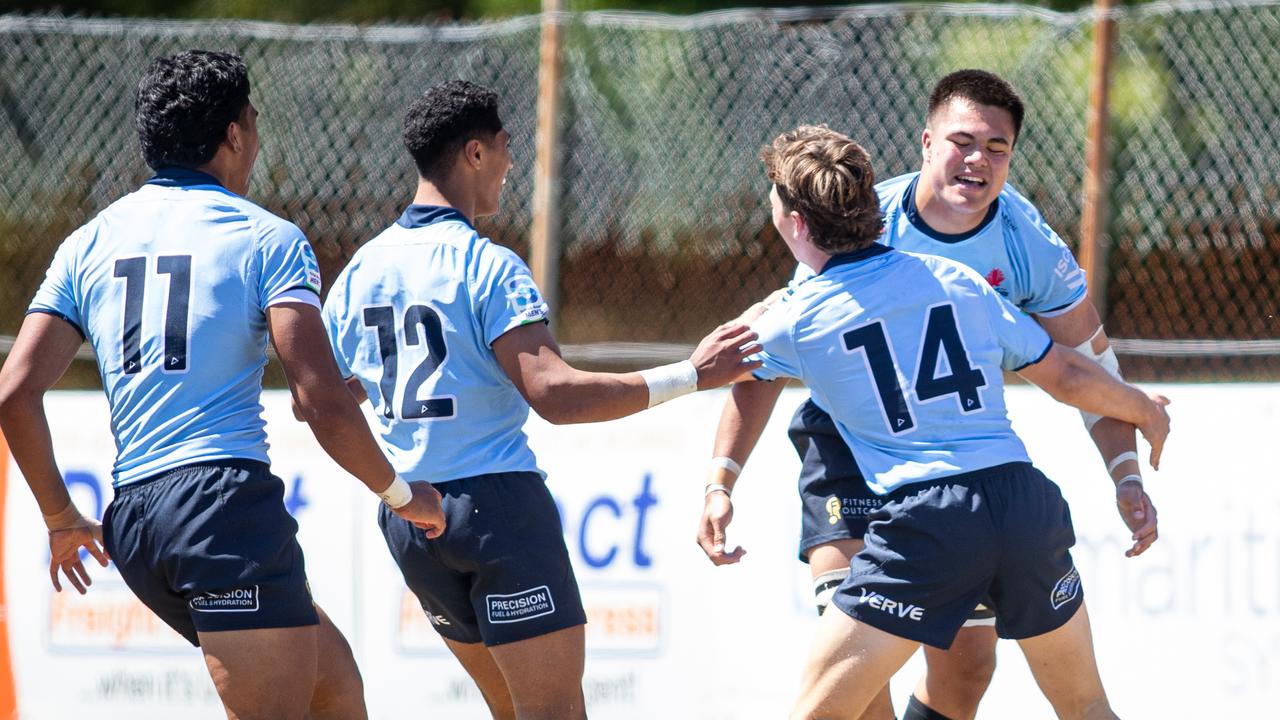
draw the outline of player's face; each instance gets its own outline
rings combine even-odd
[[[510,136],[506,130],[500,130],[489,143],[482,140],[481,165],[479,176],[479,192],[477,198],[477,205],[475,213],[477,217],[492,215],[498,211],[502,192],[508,174],[513,165],[509,148]]]
[[[922,136],[923,163],[921,181],[929,186],[921,195],[932,201],[941,201],[941,205],[958,219],[971,215],[975,226],[1004,187],[1014,146],[1014,128],[1012,114],[1001,108],[977,104],[958,98],[938,109]]]

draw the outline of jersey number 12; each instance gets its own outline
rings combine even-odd
[[[427,355],[410,374],[403,393],[399,418],[404,419],[445,419],[456,415],[456,400],[450,396],[437,396],[421,399],[417,398],[420,386],[441,367],[448,354],[441,321],[437,312],[425,305],[412,305],[406,309],[404,316],[404,337],[406,345],[417,346],[425,342]],[[391,305],[365,307],[363,311],[364,326],[376,329],[379,351],[383,366],[383,373],[379,385],[382,401],[382,415],[388,419],[395,419],[394,402],[397,383],[399,347],[397,341],[395,310]],[[423,332],[420,340],[418,330],[420,326]]]

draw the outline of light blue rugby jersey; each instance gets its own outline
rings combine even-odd
[[[754,324],[764,350],[757,378],[797,377],[807,384],[820,407],[828,409],[873,490],[883,495],[903,485],[1028,459],[1025,448],[1012,431],[1004,403],[1002,369],[1015,370],[1041,360],[1053,344],[1036,322],[1000,297],[974,270],[940,257],[901,252],[876,244],[862,251],[833,258],[819,274],[800,282]]]
[[[518,326],[547,320],[548,310],[524,262],[514,253],[479,236],[465,216],[453,208],[411,204],[396,223],[359,249],[335,281],[324,306],[324,317],[341,371],[360,380],[379,419],[383,446],[397,472],[406,479],[439,482],[498,472],[539,471],[523,430],[530,408],[498,362],[490,346],[498,337]]]
[[[75,326],[93,346],[109,403],[117,449],[113,486],[120,487],[182,465],[233,458],[267,461],[267,444],[260,398],[268,335],[265,310],[270,303],[287,299],[319,305],[320,273],[312,250],[299,228],[222,187],[212,175],[167,167],[138,190],[115,202],[62,243],[28,311],[54,314]]]
[[[904,251],[937,255],[962,263],[978,272],[1001,295],[1025,312],[1048,317],[1064,314],[1084,302],[1087,292],[1085,274],[1066,245],[1044,221],[1036,207],[1007,183],[981,224],[972,231],[958,235],[942,234],[928,227],[916,212],[914,198],[920,173],[914,172],[877,183],[876,190],[885,219],[885,232],[878,242]],[[813,271],[800,264],[795,275],[796,281],[812,275]]]

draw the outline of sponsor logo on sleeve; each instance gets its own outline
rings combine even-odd
[[[490,594],[485,597],[489,622],[495,624],[520,622],[555,613],[554,602],[549,587],[544,585],[518,593],[505,595]]]
[[[189,606],[193,612],[256,612],[259,608],[259,587],[255,585],[251,587],[235,589],[223,592],[207,593],[189,599]]]
[[[1058,610],[1064,605],[1076,598],[1080,591],[1080,576],[1075,566],[1056,583],[1051,594],[1051,603],[1054,610]]]
[[[507,300],[516,313],[518,318],[525,322],[529,322],[546,319],[548,308],[536,285],[530,277],[523,275],[506,280],[504,287]]]
[[[312,248],[309,243],[304,243],[302,247],[304,268],[306,277],[305,281],[308,287],[319,293],[321,289],[321,276],[318,264],[318,260]]]

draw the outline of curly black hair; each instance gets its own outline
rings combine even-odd
[[[995,74],[983,70],[973,69],[963,69],[949,74],[938,81],[931,93],[927,111],[927,118],[931,120],[938,109],[953,99],[964,99],[976,104],[1001,108],[1009,112],[1013,120],[1015,141],[1020,133],[1025,111],[1021,98],[1009,83]]]
[[[452,168],[456,154],[470,139],[490,139],[504,128],[498,112],[499,97],[496,92],[477,84],[463,80],[451,80],[431,87],[410,105],[403,124],[403,140],[422,177],[429,180],[441,180]]]
[[[246,67],[242,59],[234,53],[199,50],[189,50],[154,60],[139,83],[135,99],[135,122],[144,160],[153,169],[169,166],[195,168],[210,161],[225,138],[228,125],[239,118],[249,103],[250,84]]]

